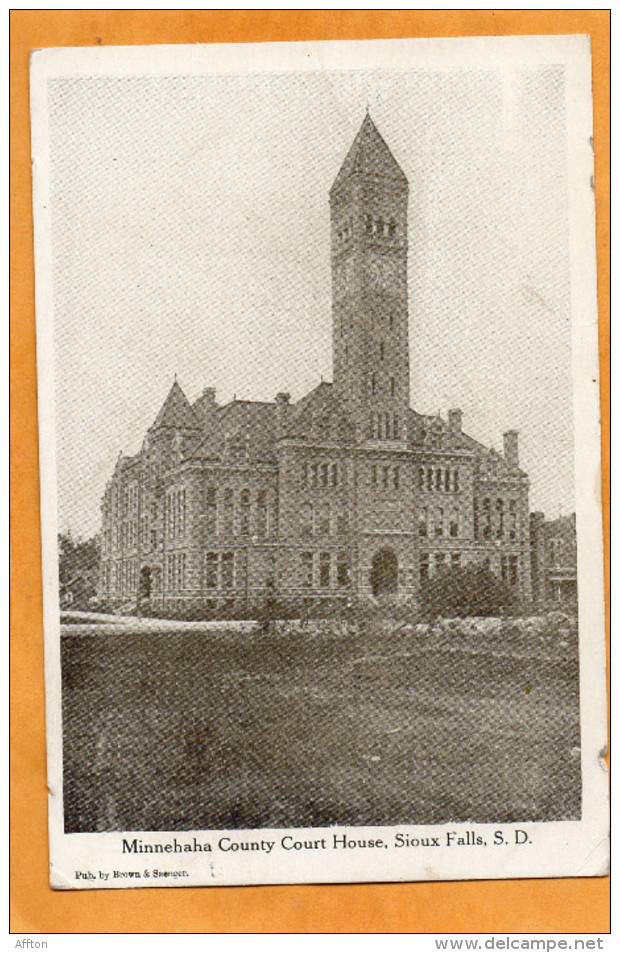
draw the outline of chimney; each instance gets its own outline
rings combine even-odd
[[[215,403],[216,389],[214,386],[204,387],[202,394],[202,398],[207,402],[211,404]]]
[[[462,419],[463,413],[461,409],[450,409],[448,412],[448,425],[451,433],[460,433],[462,429]]]
[[[518,468],[519,464],[518,437],[518,432],[514,430],[510,430],[503,434],[504,459],[509,468],[514,469]]]
[[[276,427],[277,437],[282,436],[285,428],[285,421],[289,406],[290,398],[290,394],[286,392],[280,392],[275,396],[276,410]]]

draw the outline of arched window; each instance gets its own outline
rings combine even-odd
[[[458,537],[459,533],[459,511],[457,507],[453,507],[451,511],[450,516],[450,537]]]
[[[419,535],[424,537],[428,535],[428,512],[426,507],[421,507],[419,510],[418,529]]]
[[[435,515],[435,536],[443,536],[444,530],[444,511],[442,507],[437,507]]]
[[[376,222],[376,231],[378,235],[383,235],[384,229],[384,222],[382,217],[379,217]]]

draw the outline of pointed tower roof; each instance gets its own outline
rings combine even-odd
[[[150,429],[155,430],[161,428],[190,429],[199,429],[199,423],[193,410],[175,377],[174,382],[163,405]]]
[[[390,179],[404,186],[408,186],[408,182],[406,177],[380,133],[367,112],[363,122],[332,186],[331,192],[335,191],[351,176],[358,173],[371,176]]]

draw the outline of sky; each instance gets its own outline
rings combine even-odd
[[[564,69],[547,66],[496,70],[425,69],[192,76],[99,77],[52,79],[48,89],[50,146],[59,528],[85,538],[98,530],[100,500],[119,453],[135,454],[176,376],[191,401],[212,385],[221,403],[234,397],[272,401],[278,391],[290,391],[294,401],[331,374],[331,289],[328,192],[367,109],[409,179],[409,315],[412,407],[425,414],[462,407],[466,432],[501,451],[503,430],[519,429],[521,465],[530,474],[530,505],[552,517],[574,509],[573,446]]]

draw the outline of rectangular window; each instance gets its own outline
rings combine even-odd
[[[306,503],[301,506],[300,511],[300,531],[302,537],[311,537],[313,534],[313,508],[312,504]]]
[[[314,463],[311,467],[311,486],[316,487],[318,486],[318,464]]]
[[[265,491],[260,491],[257,498],[257,524],[256,528],[258,536],[267,536],[268,518],[268,512],[266,495]]]
[[[516,501],[512,500],[509,503],[509,535],[510,539],[516,539],[517,521],[517,506]]]
[[[418,473],[418,481],[419,489],[422,490],[424,489],[425,481],[425,470],[421,466]]]
[[[324,536],[330,534],[330,509],[329,504],[324,504],[319,506],[318,513],[318,534]]]
[[[393,422],[393,435],[394,439],[400,439],[400,424],[398,415],[394,415]]]
[[[452,553],[451,556],[451,568],[456,569],[460,568],[461,564],[461,553]]]
[[[217,521],[216,489],[212,487],[208,487],[206,491],[206,531],[208,535],[215,535],[216,531]]]
[[[337,531],[338,535],[345,535],[348,529],[347,520],[347,515],[344,513],[339,513],[337,517]]]
[[[332,486],[338,486],[339,480],[338,465],[334,463],[331,467]]]
[[[320,476],[321,486],[324,487],[328,486],[329,479],[328,470],[328,463],[322,463],[320,470]]]
[[[206,588],[213,589],[217,588],[218,580],[218,553],[210,552],[206,554],[205,561],[205,584]]]
[[[516,586],[518,582],[518,556],[514,555],[509,555],[509,582],[511,586]]]
[[[442,471],[439,467],[436,471],[436,475],[435,486],[437,491],[440,491],[442,488]]]
[[[508,557],[504,555],[501,558],[501,572],[502,580],[506,582],[508,579]]]
[[[232,489],[228,489],[225,491],[223,508],[221,532],[225,535],[233,535],[234,531],[234,498]]]
[[[307,486],[308,480],[308,465],[305,461],[301,466],[301,482],[302,486]]]
[[[428,553],[420,553],[420,582],[423,583],[428,581],[430,573],[430,558]]]
[[[312,588],[313,584],[313,556],[312,552],[301,552],[301,585],[305,588]]]
[[[447,467],[444,473],[444,490],[449,492],[450,488],[450,480],[451,472]]]
[[[382,484],[383,488],[388,488],[389,482],[389,476],[390,470],[388,466],[384,466],[382,472]]]
[[[393,474],[393,485],[395,489],[399,489],[400,485],[400,472],[399,467],[394,467]]]
[[[446,565],[446,553],[436,553],[435,556],[435,562],[436,568],[438,572],[444,570]]]
[[[321,552],[319,558],[319,583],[320,587],[325,588],[329,587],[330,583],[331,553],[327,552]]]
[[[372,485],[376,485],[377,483],[377,466],[373,464],[371,468],[371,481]]]
[[[432,492],[433,486],[433,471],[431,467],[427,467],[427,490]]]
[[[504,505],[502,499],[497,499],[496,504],[496,538],[501,539],[504,534]]]
[[[339,552],[337,558],[337,585],[340,587],[347,587],[349,583],[348,560],[347,552]]]
[[[232,589],[234,586],[234,553],[230,552],[226,552],[221,554],[221,580],[222,588],[227,589]]]
[[[453,488],[454,492],[459,492],[459,472],[457,468],[453,472]]]

